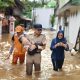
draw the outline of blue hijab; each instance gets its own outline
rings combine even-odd
[[[59,31],[58,32],[56,38],[56,43],[57,43],[61,42],[66,43],[66,39],[64,37],[64,32],[65,31],[61,30]],[[63,34],[63,38],[59,39],[58,36],[61,32]]]

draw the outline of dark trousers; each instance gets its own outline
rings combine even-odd
[[[62,69],[63,63],[64,63],[64,59],[60,60],[56,60],[52,59],[53,69],[56,71],[58,71],[58,69]]]

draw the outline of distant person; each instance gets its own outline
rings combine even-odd
[[[9,33],[9,21],[5,18],[3,18],[2,21],[2,33]]]
[[[62,30],[62,26],[60,24],[59,29],[59,31]]]
[[[57,71],[61,71],[62,69],[62,68],[64,61],[65,56],[64,51],[64,50],[68,50],[69,49],[66,39],[64,37],[64,32],[62,31],[58,31],[56,38],[55,38],[52,40],[50,48],[52,52],[51,57],[52,62],[53,66],[53,70]]]

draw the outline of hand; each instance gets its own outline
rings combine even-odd
[[[61,42],[60,41],[60,46],[63,46],[65,44]]]
[[[38,49],[36,45],[32,44],[30,47],[29,49],[28,47],[28,53],[29,55],[33,55],[37,52],[37,48]]]
[[[41,50],[43,50],[43,47],[38,45],[38,49]]]
[[[63,43],[60,45],[64,47],[67,48],[67,45]]]
[[[61,43],[57,43],[55,46],[55,48],[61,45],[59,44]]]
[[[30,50],[32,50],[36,48],[36,45],[32,44],[30,48]]]

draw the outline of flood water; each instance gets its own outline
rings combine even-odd
[[[34,70],[32,76],[27,76],[26,73],[26,60],[25,63],[22,65],[18,64],[16,65],[12,65],[11,62],[12,56],[10,59],[6,60],[6,57],[9,52],[10,44],[10,40],[11,38],[9,34],[4,34],[1,36],[0,37],[0,80],[80,80],[80,55],[78,54],[74,55],[76,56],[71,56],[70,52],[65,52],[65,61],[63,67],[63,71],[61,72],[57,72],[53,71],[51,60],[51,52],[49,48],[50,48],[50,44],[53,37],[55,37],[55,31],[44,31],[43,33],[46,35],[47,41],[46,49],[43,51],[42,51],[41,55],[42,55],[41,70],[40,75],[36,74],[35,74]]]

